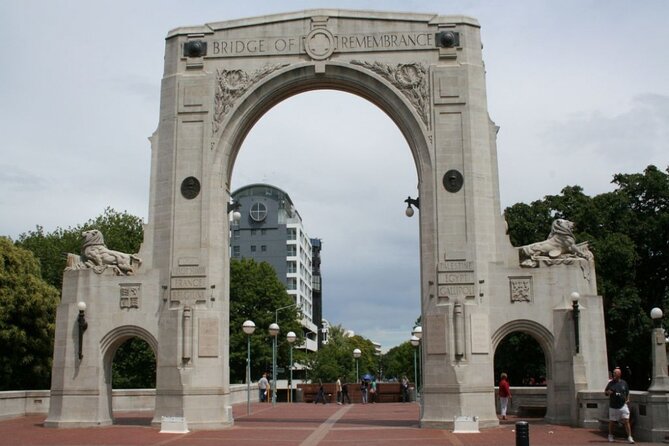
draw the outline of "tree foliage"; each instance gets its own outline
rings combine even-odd
[[[112,364],[112,387],[120,389],[155,388],[156,384],[156,359],[154,354],[150,347],[144,340],[135,337],[123,343],[116,352]]]
[[[614,191],[591,197],[585,195],[579,186],[564,187],[560,195],[551,195],[529,205],[520,203],[505,209],[511,242],[517,247],[543,239],[550,231],[550,224],[554,218],[564,218],[576,223],[575,235],[578,242],[589,241],[596,260],[598,291],[604,298],[604,305],[609,366],[629,367],[632,374],[626,378],[634,389],[646,389],[650,373],[650,347],[649,336],[651,324],[649,313],[651,308],[659,307],[666,311],[669,307],[669,168],[665,173],[654,166],[648,166],[643,173],[614,175],[612,182],[618,186]]]
[[[328,337],[328,343],[322,346],[309,362],[311,381],[335,382],[338,377],[347,382],[357,382],[361,376],[367,374],[378,376],[380,358],[376,354],[375,347],[371,340],[366,339],[358,335],[348,336],[345,330],[340,325],[330,326]],[[352,351],[357,348],[361,350],[361,355],[358,359],[358,369],[359,375],[356,379],[356,363]]]
[[[269,325],[274,322],[277,315],[280,332],[277,338],[277,366],[288,370],[290,344],[286,341],[286,334],[292,330],[298,337],[292,346],[296,347],[303,343],[304,338],[299,318],[299,307],[289,307],[295,304],[293,298],[288,294],[284,285],[278,278],[272,266],[266,262],[257,263],[252,259],[231,259],[230,268],[230,383],[245,383],[247,351],[247,336],[242,330],[243,321],[250,320],[256,324],[256,330],[251,336],[251,378],[256,379],[265,371],[272,371],[272,339],[268,332]],[[287,306],[277,313],[276,310]]]
[[[59,301],[59,291],[42,280],[38,261],[30,251],[16,246],[8,238],[0,237],[0,352],[0,390],[49,388],[50,379],[55,313],[56,307]]]
[[[401,344],[390,349],[384,356],[384,373],[386,377],[400,380],[403,376],[407,376],[412,382],[415,381],[414,372],[414,353],[418,354],[419,352],[411,344],[409,340]]]

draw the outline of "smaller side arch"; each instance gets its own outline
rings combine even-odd
[[[522,319],[518,319],[507,323],[498,328],[492,336],[491,340],[494,353],[503,339],[508,335],[514,332],[521,332],[532,336],[538,343],[543,350],[546,362],[546,378],[551,380],[552,376],[554,335],[545,327],[534,321]]]
[[[111,353],[113,354],[120,345],[127,340],[134,337],[137,337],[147,342],[156,356],[157,358],[158,348],[158,343],[156,338],[147,330],[138,326],[127,325],[121,326],[115,328],[102,337],[100,341],[100,351],[106,363],[107,356]]]

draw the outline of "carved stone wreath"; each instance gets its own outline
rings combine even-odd
[[[257,70],[250,74],[242,70],[232,70],[218,69],[216,73],[216,89],[214,99],[214,110],[213,117],[212,136],[216,135],[220,131],[223,120],[226,114],[232,109],[234,102],[246,92],[252,85],[273,72],[289,64],[276,64],[274,65],[269,65]]]
[[[376,62],[372,63],[364,61],[352,60],[352,64],[361,66],[370,70],[380,75],[390,82],[403,93],[414,107],[428,129],[430,126],[428,103],[429,96],[428,85],[427,69],[424,65],[419,63],[401,64],[394,66]]]

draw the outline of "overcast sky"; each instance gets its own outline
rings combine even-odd
[[[4,44],[0,91],[0,234],[14,237],[41,224],[47,231],[77,225],[101,214],[106,206],[147,218],[150,165],[149,137],[157,127],[165,36],[173,28],[246,17],[324,7],[471,15],[480,21],[487,75],[488,106],[491,118],[499,125],[498,148],[502,206],[534,201],[570,185],[581,185],[589,196],[611,190],[612,174],[641,172],[649,163],[667,168],[669,131],[669,1],[410,1],[193,1],[66,1],[0,0],[0,39]],[[417,174],[407,144],[396,126],[377,108],[354,95],[321,90],[292,97],[269,111],[256,125],[244,143],[233,173],[233,189],[255,182],[267,182],[287,191],[298,209],[310,236],[323,239],[324,317],[382,344],[384,351],[408,339],[419,309],[418,218],[404,217],[405,197],[416,196]]]

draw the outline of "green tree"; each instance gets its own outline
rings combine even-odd
[[[334,382],[339,376],[344,381],[355,382],[362,376],[366,374],[378,376],[379,360],[375,353],[375,347],[372,341],[358,335],[348,336],[345,330],[340,325],[330,326],[328,337],[328,343],[322,346],[316,354],[310,357],[308,364],[310,368],[310,377],[312,382],[320,380],[324,382]],[[361,355],[358,361],[358,370],[360,376],[356,377],[356,366],[352,351],[357,348],[361,350]]]
[[[289,307],[295,303],[292,297],[288,294],[284,285],[278,278],[272,266],[266,262],[257,263],[252,259],[230,260],[230,383],[244,383],[246,374],[247,336],[242,330],[243,321],[252,320],[257,328],[251,338],[252,363],[251,368],[251,377],[256,380],[263,371],[271,371],[272,361],[272,339],[268,332],[269,325],[274,322],[277,315],[280,332],[277,338],[277,365],[288,371],[289,353],[290,346],[286,340],[286,334],[290,331],[296,332],[297,338],[293,345],[298,347],[304,340],[303,333],[299,318],[299,307]],[[276,309],[288,306],[277,313]]]
[[[515,332],[506,336],[500,343],[495,351],[494,360],[494,371],[495,383],[497,383],[502,372],[507,373],[510,385],[515,386],[527,385],[530,378],[534,378],[537,383],[546,376],[546,363],[543,351],[536,340],[531,336],[525,333],[519,332]],[[518,358],[524,358],[520,362]]]
[[[115,353],[112,365],[112,387],[119,389],[155,388],[156,384],[156,361],[154,353],[146,342],[139,338],[132,338],[122,344]]]
[[[403,376],[407,376],[412,382],[414,379],[414,364],[413,360],[415,347],[411,345],[410,341],[406,341],[401,344],[390,349],[384,356],[384,373],[386,377],[400,380]]]
[[[0,390],[49,388],[50,379],[55,313],[59,298],[59,291],[42,280],[38,261],[30,251],[16,246],[8,238],[0,237],[0,352]]]
[[[604,305],[609,366],[629,367],[632,374],[625,377],[634,389],[646,389],[650,373],[650,344],[648,340],[651,325],[649,314],[651,308],[657,306],[666,310],[669,304],[669,171],[663,172],[654,166],[648,166],[643,173],[614,175],[613,183],[618,186],[614,191],[591,197],[586,196],[579,186],[570,186],[563,189],[560,195],[551,195],[530,205],[516,204],[505,210],[510,238],[515,247],[544,239],[550,229],[550,222],[556,218],[565,218],[576,223],[576,242],[589,241],[596,260],[598,291],[604,298]]]
[[[35,230],[20,234],[16,244],[31,251],[39,260],[41,266],[42,278],[57,289],[61,289],[67,253],[80,253],[82,240],[81,232],[92,229],[98,229],[104,236],[106,245],[111,249],[123,252],[132,253],[138,252],[143,239],[143,222],[141,218],[129,214],[125,211],[119,212],[111,208],[106,208],[102,215],[74,227],[66,229],[58,228],[50,233],[45,233],[42,226],[36,226]]]

